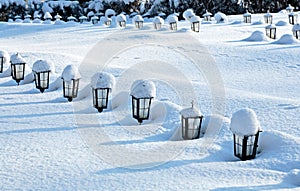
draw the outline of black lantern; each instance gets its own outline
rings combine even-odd
[[[105,17],[105,21],[104,22],[106,26],[110,26],[112,21],[110,18]]]
[[[197,139],[200,137],[201,126],[203,117],[198,109],[194,107],[194,105],[192,102],[192,106],[191,108],[187,108],[181,111],[181,115],[182,133],[182,137],[184,140],[188,140]]]
[[[151,81],[142,80],[138,80],[133,84],[131,88],[132,106],[132,112],[133,118],[137,119],[140,125],[144,120],[145,120],[149,119],[151,103],[154,97],[156,91],[154,83]]]
[[[259,131],[254,135],[246,136],[236,135],[238,134],[233,134],[234,142],[234,155],[242,160],[248,160],[253,159],[255,158],[258,145],[258,140],[260,131]]]
[[[93,102],[94,107],[99,111],[97,112],[101,112],[104,110],[102,109],[107,109],[108,104],[109,94],[111,91],[115,83],[115,81],[114,76],[108,73],[102,72],[103,73],[98,73],[93,76],[92,78],[92,82]]]
[[[294,35],[296,39],[300,39],[300,25],[298,22],[295,26],[294,24],[292,31],[293,31],[293,35]]]
[[[126,21],[124,19],[123,21],[119,21],[118,23],[120,27],[124,27],[125,29],[126,25]]]
[[[297,23],[298,17],[298,15],[293,12],[292,12],[288,15],[289,21],[289,23],[293,25]]]
[[[248,11],[247,9],[246,14],[245,12],[243,16],[244,20],[244,23],[251,23],[251,15]]]
[[[177,31],[177,22],[172,22],[168,23],[170,24],[170,30],[175,31]]]
[[[143,26],[143,21],[135,21],[135,25],[137,29],[141,29]]]
[[[273,18],[273,16],[271,15],[269,11],[264,15],[264,16],[265,23],[268,24],[272,24]]]
[[[0,55],[0,73],[4,72],[3,71],[4,60],[4,56],[2,55]]]
[[[194,16],[190,19],[191,25],[191,30],[195,32],[199,32],[200,30],[200,17],[198,16]]]
[[[153,22],[155,30],[160,30],[162,25],[164,22],[164,20],[160,17],[158,16],[154,18]]]
[[[88,22],[88,18],[85,16],[81,16],[80,15],[79,20],[81,24],[85,22]]]
[[[24,60],[19,53],[12,55],[10,61],[11,59],[11,74],[12,78],[18,83],[19,86],[20,81],[24,79],[25,68],[25,64],[26,64]]]
[[[204,17],[204,21],[211,21],[211,19],[212,13],[211,13],[206,10],[206,13],[202,16]]]
[[[98,16],[94,16],[91,18],[92,24],[97,24],[99,19],[99,17]]]
[[[35,62],[32,69],[34,74],[35,84],[37,89],[38,89],[43,93],[45,89],[48,89],[49,85],[49,78],[51,70],[51,67],[48,62],[47,62],[43,60],[39,60]]]
[[[269,25],[265,28],[266,30],[266,36],[267,36],[272,39],[276,39],[276,27],[273,25]]]
[[[5,63],[6,64],[9,59],[9,54],[5,51],[0,51],[0,73],[4,72],[3,71],[3,67]]]
[[[63,84],[63,96],[68,99],[69,103],[70,102],[74,99],[72,98],[76,98],[78,93],[80,76],[76,67],[72,65],[68,65],[64,70],[62,74]]]
[[[137,29],[141,29],[143,26],[143,19],[141,15],[137,15],[133,17],[133,21],[135,25],[135,26]]]
[[[120,28],[121,27],[126,27],[126,16],[125,15],[121,13],[122,14],[117,15],[116,20]]]
[[[247,160],[254,159],[256,155],[258,144],[259,133],[261,132],[259,123],[257,119],[256,115],[253,110],[249,109],[242,109],[233,114],[231,121],[230,128],[233,133],[234,145],[234,155],[242,160]]]
[[[154,26],[155,30],[160,30],[161,29],[161,25],[163,24],[159,23],[154,23]]]

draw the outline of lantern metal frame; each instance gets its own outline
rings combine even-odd
[[[293,35],[294,35],[296,39],[300,39],[300,30],[295,30],[293,31]]]
[[[40,90],[41,93],[43,93],[45,89],[48,89],[49,87],[49,80],[50,72],[52,71],[48,70],[50,71],[34,72],[34,77],[36,88]]]
[[[206,16],[202,16],[204,17],[204,21],[211,21],[211,16],[209,15],[204,15]]]
[[[273,16],[269,14],[270,15],[265,15],[264,18],[265,23],[268,24],[272,24],[273,20]]]
[[[196,22],[192,22],[191,25],[191,30],[195,32],[199,32],[200,30],[200,22],[198,21]]]
[[[92,24],[96,24],[100,21],[98,19],[94,18],[91,19],[92,23]]]
[[[126,27],[126,21],[119,21],[118,23],[120,27]]]
[[[25,64],[27,63],[14,63],[16,64],[11,64],[11,73],[12,79],[13,79],[17,82],[18,86],[20,82],[22,80],[24,80],[25,70]]]
[[[258,131],[255,135],[246,136],[236,135],[238,134],[233,134],[234,144],[234,155],[244,161],[245,160],[250,160],[255,158],[256,156],[256,152],[257,152],[259,133],[262,131]]]
[[[143,26],[143,21],[135,21],[135,24],[136,28],[141,29]]]
[[[203,116],[201,115],[202,116],[191,117],[187,117],[181,116],[182,132],[182,138],[185,140],[199,139],[200,135],[202,122]],[[195,127],[196,126],[194,126],[197,122],[200,124]],[[190,126],[191,124],[192,126],[192,127]],[[191,135],[193,136],[190,136]]]
[[[78,94],[79,84],[79,80],[81,79],[73,79],[70,81],[65,81],[63,78],[63,93],[64,97],[68,99],[69,103],[70,102],[74,99],[72,98],[76,98]]]
[[[0,73],[4,72],[3,71],[4,60],[4,56],[1,56],[0,59]]]
[[[131,95],[132,97],[132,112],[133,118],[137,119],[140,125],[144,120],[145,120],[149,119],[150,113],[151,104],[152,100],[155,97],[149,97],[137,98]]]
[[[272,39],[276,39],[276,27],[268,27],[270,28],[267,27],[265,28],[266,32],[266,36],[267,36]]]
[[[245,15],[243,16],[244,20],[244,23],[251,23],[251,15]]]
[[[177,22],[173,22],[169,23],[170,25],[170,30],[175,31],[177,31]]]
[[[298,17],[298,15],[296,14],[292,14],[292,13],[288,15],[289,20],[289,24],[293,25],[297,23]]]
[[[107,109],[108,105],[109,94],[111,90],[111,88],[92,88],[93,96],[93,104],[96,109],[101,113],[104,110],[102,109]]]
[[[106,18],[108,19],[104,22],[106,26],[110,26],[112,21],[108,18]]]
[[[154,23],[154,26],[155,30],[160,30],[162,25],[162,23]]]

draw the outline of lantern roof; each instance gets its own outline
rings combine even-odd
[[[153,19],[153,23],[156,24],[164,24],[164,20],[159,16],[157,16]]]
[[[242,14],[245,16],[251,16],[251,12],[250,14],[247,9],[246,13]]]
[[[62,74],[62,78],[66,81],[70,81],[74,79],[79,79],[81,76],[80,75],[77,67],[73,65],[67,65]]]
[[[269,17],[273,15],[268,11],[264,16],[265,17]]]
[[[116,21],[119,22],[126,21],[126,16],[123,14],[119,14],[118,16],[117,14]]]
[[[25,16],[26,19],[30,19],[31,17],[32,16],[28,14],[26,15]]]
[[[202,116],[201,112],[197,107],[196,108],[192,102],[192,107],[188,108],[186,108],[180,111],[180,114],[185,118],[190,118]]]
[[[44,16],[44,19],[52,19],[52,17],[50,13],[48,12],[46,12]]]
[[[230,128],[233,133],[238,135],[245,136],[255,135],[260,129],[260,124],[254,111],[251,109],[245,108],[247,109],[242,109],[234,113],[231,118]]]
[[[194,16],[190,18],[190,22],[195,23],[196,22],[200,22],[201,20],[202,19],[198,16]]]
[[[134,21],[132,22],[144,21],[144,20],[141,15],[138,15],[134,16],[132,20]]]
[[[293,26],[292,31],[299,31],[300,29],[300,24],[298,23]]]
[[[55,18],[56,19],[61,19],[62,18],[59,14],[55,15],[54,19]]]
[[[115,79],[113,75],[109,73],[103,72],[99,73],[94,74],[91,80],[91,86],[96,89],[97,88],[108,88],[112,89],[115,83]]]
[[[92,11],[91,11],[89,12],[88,12],[87,16],[90,17],[95,15],[96,14]]]
[[[99,17],[95,15],[90,19],[94,20],[92,19],[97,19],[98,21]]]
[[[203,14],[204,18],[206,16],[211,16],[213,14],[209,12],[208,11],[207,9],[205,14]]]
[[[178,20],[178,17],[176,15],[172,14],[167,17],[167,22],[170,23],[175,23],[176,22],[177,24]]]
[[[277,27],[273,24],[269,24],[271,25],[267,25],[266,28],[267,29],[272,29]]]
[[[287,8],[286,6],[286,10],[293,10],[295,8],[290,4],[289,3]]]
[[[146,80],[138,80],[134,82],[131,87],[131,95],[135,97],[136,98],[151,98],[155,97],[156,93],[156,89],[155,85],[152,81]]]
[[[75,20],[77,19],[73,16],[70,16],[66,19],[71,20]]]
[[[51,71],[53,67],[54,66],[45,60],[37,60],[33,65],[32,71],[33,70],[35,72],[42,72]]]
[[[11,64],[17,64],[26,63],[22,56],[18,53],[16,54],[11,55],[10,60],[11,60]]]
[[[78,18],[80,19],[87,19],[87,17],[83,15]]]

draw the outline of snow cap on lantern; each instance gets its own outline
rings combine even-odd
[[[11,63],[12,64],[16,64],[25,63],[25,61],[22,56],[18,53],[16,54],[11,55],[10,59]]]
[[[57,20],[60,20],[62,18],[57,12],[57,14],[54,18]]]
[[[197,107],[193,106],[189,108],[186,108],[180,111],[180,114],[185,118],[190,118],[197,117],[202,115],[201,111],[197,108]]]
[[[136,98],[146,98],[155,97],[156,93],[156,89],[155,85],[152,81],[146,80],[138,80],[134,82],[131,87],[131,95],[135,97]]]
[[[193,10],[191,9],[186,9],[188,10],[184,11],[183,16],[185,20],[190,21],[190,20],[194,15],[195,17],[195,14]]]
[[[144,21],[144,20],[141,15],[137,15],[135,16],[134,16],[132,20],[135,22]]]
[[[126,16],[123,14],[119,14],[118,16],[117,14],[116,21],[119,22],[126,21]]]
[[[53,64],[48,62],[45,60],[37,60],[33,65],[32,70],[35,72],[53,71],[54,70],[54,66]]]
[[[66,81],[71,81],[73,79],[77,79],[81,78],[80,74],[77,67],[73,65],[67,65],[62,74],[62,78]]]
[[[47,11],[44,15],[44,19],[47,20],[51,20],[52,18],[51,14],[48,12]]]
[[[115,16],[116,12],[115,11],[111,9],[107,9],[105,12],[105,17],[109,18],[113,16]]]
[[[204,20],[206,21],[210,21],[211,19],[212,13],[208,12],[208,11],[207,9],[204,15],[203,13]]]
[[[260,132],[260,124],[254,111],[251,109],[245,108],[247,109],[242,109],[236,112],[232,115],[230,126],[231,131],[235,134],[242,136],[246,136],[255,135],[259,130]]]
[[[293,12],[294,8],[291,4],[288,4],[288,7],[286,7],[286,11],[289,13]]]
[[[161,17],[157,16],[153,19],[153,23],[158,24],[164,24],[164,21]]]
[[[166,21],[170,24],[171,23],[177,23],[178,21],[178,17],[176,15],[172,14],[173,15],[169,15],[166,20],[168,20]]]
[[[96,88],[94,89],[101,88],[107,88],[111,89],[113,88],[115,83],[115,79],[113,75],[109,73],[103,72],[99,73],[94,74],[91,80],[91,84],[92,88]]]
[[[3,64],[8,64],[10,61],[10,57],[7,51],[3,50],[0,50],[0,59],[2,56],[3,60]]]
[[[190,18],[190,22],[194,23],[195,22],[200,22],[201,20],[201,18],[200,17],[195,15],[196,16],[194,16]]]

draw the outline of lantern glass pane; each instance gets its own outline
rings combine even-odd
[[[39,81],[35,82],[37,83],[39,87],[44,89],[48,88],[48,82],[49,72],[40,72],[42,73],[37,73],[35,79]]]
[[[200,119],[201,118],[190,118],[186,119],[188,120],[188,137],[192,139],[197,137],[199,131]]]
[[[137,99],[133,99],[133,115],[136,116],[138,115],[138,108]]]
[[[247,143],[246,156],[251,156],[253,153],[254,146],[255,136],[249,136],[247,140]]]
[[[73,96],[73,97],[77,97],[79,85],[79,79],[75,79],[77,80],[72,80],[74,83]]]
[[[94,103],[95,106],[99,108],[106,108],[107,106],[108,93],[108,89],[95,89],[94,94],[95,94],[94,97],[96,103]]]
[[[174,31],[178,30],[177,29],[177,23],[175,22],[171,23],[170,24],[170,29]]]
[[[144,98],[146,99],[139,99],[139,118],[148,118],[149,114],[150,100],[149,98]]]
[[[245,138],[237,135],[235,135],[235,145],[236,155],[241,156],[242,156],[243,141],[243,138]]]
[[[64,81],[64,93],[65,97],[73,97],[73,81]]]
[[[4,72],[3,71],[4,57],[0,57],[0,73]]]
[[[23,64],[16,64],[14,65],[15,67],[15,78],[18,79],[23,79],[24,75],[24,70],[23,72],[24,66]]]

